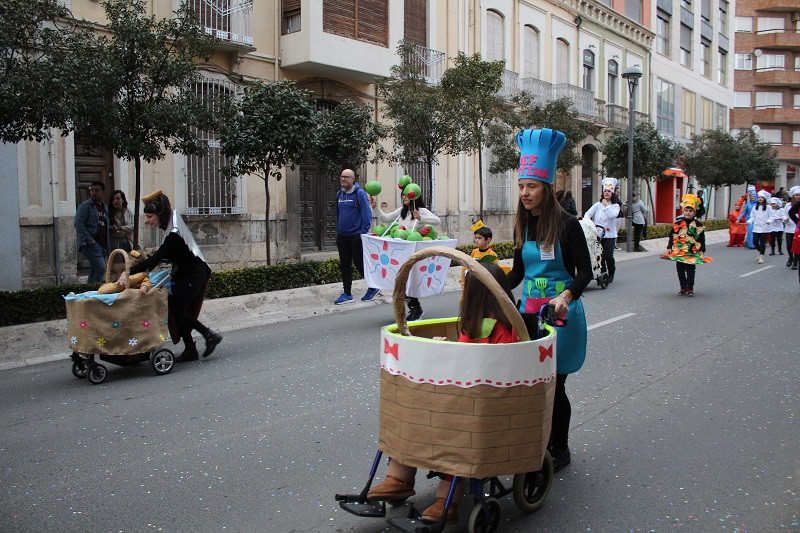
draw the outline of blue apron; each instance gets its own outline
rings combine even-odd
[[[524,274],[520,312],[538,313],[540,308],[572,283],[573,277],[564,266],[559,242],[556,242],[554,250],[550,254],[551,260],[542,259],[542,251],[536,241],[526,241],[522,249],[522,257],[524,268]],[[585,359],[587,342],[587,328],[583,305],[579,297],[568,304],[568,311],[566,315],[567,325],[557,329],[557,374],[574,373],[581,368]]]

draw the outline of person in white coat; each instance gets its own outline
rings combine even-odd
[[[385,213],[381,208],[389,207],[386,202],[382,202],[378,208],[377,201],[374,197],[370,197],[370,204],[373,210],[373,216],[377,217],[380,222],[394,222],[396,219],[400,226],[404,226],[409,232],[414,226],[417,231],[422,228],[427,224],[434,226],[438,226],[441,222],[440,218],[427,209],[424,201],[421,196],[413,200],[409,199],[407,195],[403,194],[402,200],[403,206],[389,213]],[[407,320],[410,321],[418,320],[423,316],[424,312],[418,298],[408,297],[407,302],[409,309]]]
[[[614,249],[617,237],[616,219],[620,211],[621,204],[614,191],[618,181],[614,178],[604,178],[602,182],[603,192],[599,201],[592,205],[583,217],[592,220],[602,234],[601,243],[603,251],[604,270],[608,273],[608,283],[613,282],[615,273]]]
[[[763,258],[766,249],[767,239],[771,232],[772,209],[768,205],[768,201],[771,197],[770,193],[763,189],[758,192],[756,205],[751,211],[750,216],[747,220],[747,224],[752,224],[753,230],[753,239],[754,245],[758,253],[757,263],[761,265],[764,261]]]
[[[777,245],[779,255],[783,255],[782,245],[783,241],[784,225],[783,220],[784,214],[782,210],[783,203],[781,199],[776,196],[772,196],[769,201],[770,220],[771,226],[771,236],[770,243],[771,249],[770,256],[774,256],[776,245]]]
[[[798,270],[798,262],[800,262],[800,256],[792,252],[792,243],[796,229],[796,224],[789,215],[789,211],[793,204],[800,203],[800,186],[793,186],[789,192],[789,198],[782,209],[784,224],[784,231],[787,255],[788,255],[786,266],[794,270]]]

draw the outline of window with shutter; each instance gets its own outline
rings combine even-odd
[[[504,45],[504,20],[501,14],[493,10],[488,10],[486,19],[487,21],[487,40],[486,61],[494,61],[505,60]]]
[[[528,77],[539,78],[539,33],[537,29],[527,24],[524,28],[523,53],[523,77]]]
[[[404,40],[408,43],[412,43],[423,47],[427,47],[427,19],[426,14],[427,0],[405,0],[404,9]]]
[[[388,47],[388,0],[324,0],[323,5],[323,31],[349,38],[368,42]]]
[[[559,39],[556,42],[556,54],[555,77],[555,83],[569,83],[569,72],[570,66],[569,55],[569,46],[566,41]]]
[[[282,34],[288,34],[300,31],[301,5],[301,0],[283,0],[282,27]]]

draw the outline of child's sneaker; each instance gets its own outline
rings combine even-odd
[[[334,302],[335,305],[340,305],[348,303],[352,303],[353,299],[352,295],[343,292]]]
[[[682,296],[687,294],[687,290],[682,288],[682,290],[681,288],[677,294]]]
[[[690,297],[694,297],[694,294],[692,289],[687,289],[686,291],[686,295]]]

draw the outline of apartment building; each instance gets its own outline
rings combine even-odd
[[[396,46],[402,38],[415,44],[417,52],[407,59],[424,64],[429,81],[435,84],[458,51],[507,61],[502,95],[525,89],[541,102],[564,96],[571,97],[582,118],[607,128],[627,123],[627,91],[620,72],[636,64],[645,72],[637,99],[637,120],[648,120],[652,101],[650,48],[655,34],[647,28],[650,10],[639,1],[640,10],[588,0],[324,0],[191,0],[201,25],[220,39],[213,59],[201,65],[204,80],[195,89],[203,95],[221,91],[235,93],[251,81],[289,79],[313,93],[318,109],[325,110],[348,100],[373,107],[377,119],[382,119],[373,81],[401,59],[396,56]],[[271,181],[270,225],[273,241],[264,243],[265,203],[262,179],[251,176],[224,176],[218,140],[209,136],[210,155],[202,157],[174,155],[143,167],[142,192],[162,188],[188,222],[213,269],[264,265],[267,245],[278,262],[320,256],[335,250],[335,222],[332,199],[338,187],[337,176],[321,176],[314,161],[304,161],[294,170],[286,169],[282,181]],[[7,219],[0,228],[6,246],[0,288],[5,290],[79,280],[80,261],[72,225],[76,207],[86,196],[89,182],[99,180],[107,184],[106,190],[122,189],[133,202],[133,164],[85,143],[79,131],[38,144],[29,142],[0,147],[0,182],[9,193],[0,202]],[[430,177],[422,165],[404,168],[382,163],[357,170],[363,180],[378,179],[385,187],[381,199],[394,206],[400,201],[395,181],[408,172],[423,186],[428,202],[443,219],[444,231],[466,242],[472,238],[468,228],[479,206],[478,157],[464,154],[442,158]],[[500,239],[509,239],[517,199],[513,173],[494,175],[484,172],[485,221]],[[558,187],[584,191],[591,202],[598,194],[599,140],[585,139],[579,142],[585,165],[557,178]],[[93,0],[68,0],[73,15],[101,24],[105,22],[101,5]],[[149,0],[148,11],[159,17],[170,17],[179,0]],[[143,228],[140,234],[145,245],[156,245],[158,236]]]
[[[800,0],[739,0],[736,5],[735,18],[736,39],[735,44],[734,108],[731,117],[731,126],[733,135],[742,129],[753,128],[761,139],[772,144],[777,152],[779,171],[775,180],[756,184],[770,191],[799,184],[798,171],[800,164]]]
[[[729,130],[729,117],[733,102],[733,39],[732,24],[734,3],[723,0],[657,0],[651,13],[651,22],[656,34],[652,57],[653,95],[653,120],[659,132],[687,144],[693,134],[700,134],[710,129]],[[677,169],[670,180],[656,182],[655,187],[655,222],[671,222],[679,210],[680,197],[690,189],[696,191],[696,183]],[[709,217],[725,218],[728,207],[728,188],[715,191],[706,191],[706,200]]]

